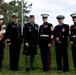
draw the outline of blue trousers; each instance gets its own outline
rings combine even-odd
[[[3,46],[0,46],[0,70],[2,67],[2,63],[4,51],[3,50]]]
[[[50,70],[51,59],[50,54],[50,48],[46,47],[40,47],[41,55],[42,62],[43,68],[43,70],[48,71]]]

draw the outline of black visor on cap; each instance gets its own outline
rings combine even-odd
[[[34,15],[30,15],[29,18],[34,18]]]
[[[49,18],[47,17],[41,17],[44,19]]]
[[[0,18],[0,20],[3,20],[3,18]]]
[[[72,19],[76,18],[76,16],[75,16],[71,18],[74,18]]]
[[[13,15],[12,18],[18,18],[18,16]]]
[[[63,20],[63,18],[58,18],[58,20]]]

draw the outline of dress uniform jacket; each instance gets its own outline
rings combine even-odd
[[[39,31],[39,46],[42,47],[46,46],[47,48],[48,44],[52,43],[51,35],[53,35],[53,30],[52,32],[53,27],[52,24],[46,22],[45,24],[44,22],[44,24],[40,26]]]
[[[59,70],[61,70],[63,68],[64,72],[65,71],[68,71],[69,70],[68,57],[67,46],[68,48],[68,43],[69,29],[69,25],[65,24],[61,24],[63,25],[57,25],[55,28],[55,37],[54,35],[55,40],[55,44],[56,56],[57,65]],[[60,43],[59,44],[56,40],[57,37],[60,39],[58,40],[62,42]],[[63,58],[63,67],[62,66],[62,56]]]
[[[67,24],[63,24],[59,26],[58,24],[55,28],[55,40],[58,36],[60,40],[62,45],[64,46],[68,46],[68,40],[69,30],[69,26]],[[58,43],[57,41],[56,43]]]
[[[12,22],[8,24],[6,32],[6,37],[8,40],[7,39],[8,43],[10,43],[9,49],[10,57],[10,69],[13,70],[17,70],[18,68],[19,56],[20,52],[20,48],[22,41],[21,28],[21,26],[19,24]]]
[[[25,23],[23,30],[24,44],[24,50],[23,54],[28,55],[36,55],[37,54],[37,50],[38,36],[38,25],[37,24],[33,24],[33,26],[31,23],[27,23],[26,25]],[[25,43],[28,43],[29,45],[29,47],[26,46]]]
[[[71,41],[73,41],[75,46],[76,44],[76,25],[72,25],[71,28],[70,40]]]
[[[20,24],[17,24],[13,22],[11,22],[10,24],[9,22],[6,33],[7,37],[10,41],[11,44],[17,44],[15,43],[21,44],[22,41],[21,28]]]

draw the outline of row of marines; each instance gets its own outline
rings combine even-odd
[[[1,15],[0,16],[0,70],[2,70],[2,63],[4,51],[4,46],[5,48],[4,41],[6,40],[9,46],[10,62],[10,70],[14,71],[18,71],[19,70],[19,66],[18,62],[19,64],[20,49],[22,41],[22,37],[24,39],[24,49],[23,54],[27,56],[25,57],[26,65],[26,70],[27,72],[31,70],[29,69],[35,70],[34,63],[35,59],[35,55],[37,55],[37,44],[39,45],[41,56],[42,63],[43,67],[43,71],[50,71],[51,63],[51,51],[50,51],[52,44],[54,38],[55,41],[55,47],[56,55],[57,69],[59,70],[63,70],[63,72],[65,72],[69,71],[68,53],[68,42],[69,30],[69,26],[68,24],[64,24],[64,18],[66,18],[62,15],[59,15],[56,17],[58,21],[59,24],[55,26],[55,29],[51,23],[48,23],[48,16],[50,15],[46,14],[42,14],[41,16],[42,16],[43,23],[40,27],[36,24],[34,19],[35,19],[34,15],[30,15],[29,20],[31,22],[26,23],[23,28],[23,36],[22,36],[21,31],[21,27],[19,23],[18,24],[19,19],[19,15],[17,13],[13,13],[12,18],[12,22],[9,23],[6,30],[5,29],[5,25],[3,23],[3,17],[5,16]],[[74,23],[75,24],[71,25],[70,30],[71,31],[70,36],[70,41],[72,48],[72,53],[74,65],[74,67],[76,72],[76,58],[75,60],[76,56],[76,13],[72,13],[74,14],[71,14],[72,19]]]

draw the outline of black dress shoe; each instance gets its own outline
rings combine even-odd
[[[21,71],[19,70],[21,69],[17,68],[18,69],[14,68],[9,70],[14,71]]]
[[[16,68],[18,69],[15,69],[15,71],[20,71],[20,68]]]
[[[62,70],[62,68],[57,68],[57,70]]]
[[[15,69],[10,69],[11,71],[15,71]]]
[[[70,71],[68,70],[63,70],[64,73]]]
[[[35,68],[33,67],[30,67],[34,72]]]
[[[43,72],[45,72],[50,71],[48,69],[44,69],[43,67]]]
[[[2,68],[0,68],[0,71],[2,71]]]
[[[48,70],[43,70],[43,72],[48,72]]]
[[[30,70],[30,68],[26,68],[26,72],[29,72]]]
[[[76,75],[76,68],[74,71]]]

